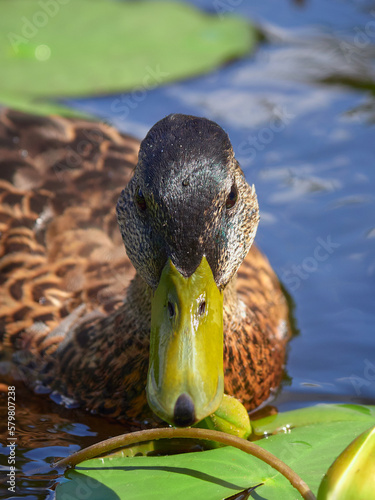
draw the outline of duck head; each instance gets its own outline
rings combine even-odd
[[[132,179],[122,193],[117,206],[117,216],[127,253],[138,273],[151,289],[151,319],[150,358],[146,391],[150,407],[162,419],[176,426],[190,426],[216,411],[221,402],[224,389],[223,360],[223,292],[251,247],[259,220],[258,205],[254,187],[248,185],[237,161],[227,134],[215,123],[207,119],[173,113],[153,126],[141,144],[138,162]]]

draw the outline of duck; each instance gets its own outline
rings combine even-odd
[[[0,355],[12,376],[20,378],[36,393],[49,393],[93,413],[129,422],[191,426],[215,412],[225,393],[239,399],[249,412],[274,395],[283,378],[287,344],[290,336],[287,301],[278,279],[265,255],[253,244],[259,221],[259,208],[254,185],[249,185],[237,160],[227,133],[216,123],[205,118],[173,113],[155,123],[141,143],[107,124],[80,118],[35,115],[3,108],[0,112],[0,280]]]

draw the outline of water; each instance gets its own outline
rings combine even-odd
[[[261,222],[256,241],[268,256],[291,298],[296,335],[290,344],[287,367],[288,380],[273,403],[281,411],[322,402],[354,402],[375,404],[375,215],[374,204],[375,102],[374,98],[375,4],[362,1],[317,0],[306,3],[271,0],[240,3],[228,0],[225,5],[235,13],[256,20],[266,37],[254,56],[229,64],[209,75],[143,92],[126,94],[121,110],[114,102],[119,96],[72,100],[69,104],[108,120],[120,129],[140,137],[159,119],[171,112],[195,114],[213,119],[226,129],[248,180],[255,183],[261,208]],[[20,490],[16,498],[53,499],[54,474],[45,475],[54,456],[68,454],[95,441],[123,432],[123,427],[75,410],[68,410],[18,387],[17,426],[22,438],[19,443],[20,465],[26,478],[19,482]],[[194,1],[200,7],[215,12],[215,1]]]

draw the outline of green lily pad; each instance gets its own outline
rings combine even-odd
[[[67,473],[68,481],[59,485],[56,491],[56,500],[67,500],[77,497],[77,487],[90,495],[85,497],[92,499],[104,498],[142,500],[186,498],[203,498],[207,500],[216,500],[223,499],[252,486],[262,483],[256,490],[257,495],[268,500],[286,500],[302,498],[290,484],[286,478],[261,461],[231,446],[202,452],[160,457],[145,457],[123,458],[117,456],[93,459],[83,462],[74,470]],[[354,438],[374,424],[375,407],[354,407],[326,405],[330,408],[318,407],[288,412],[290,421],[290,413],[294,414],[296,420],[301,412],[306,422],[310,419],[312,423],[303,426],[301,417],[301,426],[256,442],[281,459],[298,473],[316,495],[322,477],[332,462]],[[317,408],[325,414],[325,419],[317,421]]]
[[[281,413],[260,419],[251,421],[254,436],[262,436],[282,432],[287,432],[291,429],[314,424],[321,424],[337,422],[354,421],[358,422],[361,421],[368,422],[370,418],[375,422],[375,407],[369,406],[342,404],[323,404]]]
[[[89,119],[92,117],[88,114],[74,109],[72,109],[49,100],[44,100],[33,99],[26,95],[14,95],[1,92],[1,81],[0,84],[0,106],[4,105],[11,108],[34,114],[45,114],[62,115],[67,117],[76,118]]]
[[[0,63],[2,70],[2,77],[0,81],[0,101],[29,110],[32,102],[34,111],[46,111],[49,103],[44,102],[34,103],[37,98],[69,96],[81,96],[128,91],[135,88],[139,89],[138,99],[149,89],[177,79],[187,78],[214,69],[226,61],[242,56],[251,50],[256,40],[255,30],[246,21],[232,17],[222,19],[202,12],[191,6],[178,2],[122,2],[109,0],[46,0],[0,0],[0,31],[2,35],[0,47]]]

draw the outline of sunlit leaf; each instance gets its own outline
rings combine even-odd
[[[143,99],[147,90],[174,80],[193,76],[210,70],[231,59],[242,56],[250,51],[255,42],[255,30],[244,20],[231,17],[224,19],[204,13],[193,7],[179,2],[123,2],[111,0],[75,0],[53,1],[27,0],[0,0],[0,31],[1,35],[0,54],[1,75],[0,84],[0,102],[16,105],[29,111],[48,111],[48,104],[44,101],[36,102],[36,98],[112,93],[140,89],[134,99]],[[113,101],[113,113],[120,112],[125,103],[118,98]]]
[[[203,498],[207,500],[220,500],[262,483],[256,490],[257,495],[268,500],[286,500],[302,498],[286,479],[269,466],[257,459],[237,449],[226,447],[202,452],[159,457],[140,457],[128,458],[110,457],[87,460],[68,473],[69,481],[57,487],[57,500],[68,500],[76,497],[78,487],[86,489],[90,494],[89,498],[129,499],[140,500],[187,498]],[[294,422],[299,421],[300,427],[274,435],[256,442],[280,458],[300,475],[316,494],[321,479],[331,463],[352,440],[371,425],[374,421],[375,407],[350,407],[329,405],[329,407],[318,407],[290,412],[288,419],[293,415]],[[326,415],[319,420],[316,415],[317,408]],[[308,421],[310,417],[313,423],[302,426],[302,420]]]
[[[371,406],[366,406],[343,404],[323,404],[276,414],[257,420],[251,421],[253,433],[257,436],[262,436],[265,434],[272,434],[276,432],[285,432],[292,428],[316,424],[320,424],[337,422],[354,421],[358,422],[362,421],[367,422],[371,419],[375,420],[375,407]]]

